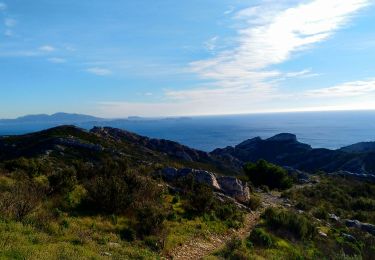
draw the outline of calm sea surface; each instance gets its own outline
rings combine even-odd
[[[168,139],[176,141],[194,148],[209,151],[213,150],[214,148],[237,144],[247,139],[259,136],[263,138],[267,138],[279,133],[295,133],[300,141],[311,145],[316,148],[338,148],[358,142],[367,141],[375,141],[375,111],[361,111],[359,112],[318,112],[296,113],[263,114],[228,116],[220,116],[198,117],[179,119],[147,120],[121,120],[106,122],[95,123],[95,125],[109,126],[121,128],[151,137]],[[21,125],[5,126],[0,125],[0,134],[18,134],[44,129],[52,126],[37,124],[35,125]],[[85,128],[92,128],[92,123],[78,125]]]

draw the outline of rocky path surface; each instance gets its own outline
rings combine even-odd
[[[280,198],[280,194],[261,193],[262,201],[262,206],[255,211],[248,213],[245,217],[244,226],[237,230],[230,230],[228,233],[219,235],[217,234],[213,234],[207,238],[201,238],[199,237],[189,241],[182,245],[172,250],[169,255],[168,259],[179,260],[195,260],[204,258],[225,245],[225,243],[235,236],[243,239],[247,237],[258,222],[260,216],[265,209],[270,206],[274,206],[279,205],[283,203],[282,199]]]

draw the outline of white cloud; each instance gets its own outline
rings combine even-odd
[[[97,67],[94,67],[86,69],[87,72],[100,76],[107,76],[112,74],[112,71],[108,69],[104,68]]]
[[[228,15],[234,12],[235,8],[232,6],[231,6],[223,13],[226,15]]]
[[[51,58],[49,58],[48,61],[50,62],[59,64],[60,63],[65,63],[66,61],[67,60],[63,58],[53,57]]]
[[[13,27],[17,24],[17,20],[12,18],[6,18],[4,21],[5,26],[8,27]]]
[[[216,48],[217,42],[219,38],[220,37],[216,36],[214,37],[213,37],[206,41],[204,44],[207,50],[212,51],[214,51]]]
[[[46,45],[39,47],[39,50],[45,52],[52,52],[56,50],[56,48],[50,45]]]
[[[165,90],[165,99],[154,104],[122,102],[117,103],[105,102],[100,105],[102,109],[118,115],[120,113],[158,115],[184,115],[261,112],[286,110],[295,104],[290,100],[296,100],[295,108],[312,107],[327,107],[327,105],[321,106],[311,101],[297,99],[302,96],[306,98],[306,93],[284,93],[278,86],[276,82],[290,78],[305,78],[319,75],[308,69],[303,68],[295,72],[281,72],[273,68],[273,66],[283,64],[292,58],[294,54],[305,51],[328,39],[337,31],[345,26],[358,11],[370,4],[372,0],[309,0],[291,7],[290,2],[298,2],[296,1],[263,1],[262,5],[241,10],[235,14],[236,21],[242,25],[237,25],[237,36],[234,47],[220,51],[212,58],[195,61],[190,64],[190,71],[197,74],[203,79],[210,82],[194,89],[176,90]],[[213,45],[210,41],[205,45],[209,49],[216,48],[217,43]],[[289,2],[289,7],[285,7],[285,2]],[[210,40],[215,42],[214,38]]]
[[[3,11],[7,9],[7,5],[5,3],[1,2],[0,3],[0,11]]]
[[[339,97],[350,97],[361,96],[371,94],[375,94],[375,79],[371,79],[369,80],[361,81],[347,82],[339,85],[321,89],[311,90],[306,93],[309,96],[322,98],[322,97],[326,98]]]
[[[4,33],[5,36],[10,37],[14,35],[12,30],[8,29],[6,29]]]
[[[239,12],[236,17],[248,25],[244,28],[238,30],[238,46],[233,49],[220,52],[215,58],[197,61],[192,63],[192,70],[205,78],[218,81],[227,81],[242,78],[244,83],[251,84],[256,83],[251,80],[255,73],[266,69],[273,65],[280,64],[290,59],[292,54],[313,46],[315,44],[328,39],[336,30],[345,25],[350,17],[357,11],[369,4],[370,0],[349,0],[345,1],[337,0],[316,0],[308,3],[299,5],[295,7],[280,11],[279,7],[272,9],[269,2],[263,6],[259,6],[246,9]]]

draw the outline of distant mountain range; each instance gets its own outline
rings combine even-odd
[[[51,115],[44,114],[32,115],[28,115],[16,118],[17,119],[0,119],[0,124],[27,124],[29,123],[34,124],[38,124],[42,123],[43,124],[47,123],[66,124],[82,123],[86,122],[99,121],[106,121],[105,119],[92,116],[79,114],[60,113],[56,113]]]

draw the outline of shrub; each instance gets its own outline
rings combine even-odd
[[[65,194],[73,190],[77,182],[76,170],[73,168],[68,168],[61,171],[59,171],[48,177],[51,189],[51,193],[55,193],[55,192],[63,194]]]
[[[35,183],[29,180],[20,180],[12,187],[10,191],[6,192],[0,194],[0,211],[2,216],[8,218],[13,219],[17,221],[22,221],[27,216],[33,212],[41,203],[44,195]]]
[[[242,240],[240,238],[234,237],[233,236],[226,244],[225,248],[217,254],[223,257],[224,259],[235,260],[245,260],[250,259],[250,255],[247,249],[244,245]]]
[[[168,217],[168,212],[159,207],[155,207],[155,206],[150,205],[143,208],[137,210],[136,214],[138,222],[136,226],[137,231],[140,237],[149,236],[149,235],[158,233],[162,228],[164,220]]]
[[[125,228],[120,231],[120,238],[123,240],[130,242],[135,240],[136,238],[136,231],[133,229],[129,227]]]
[[[323,207],[321,205],[320,207],[313,209],[312,212],[313,216],[319,219],[327,220],[329,215],[328,211]]]
[[[367,198],[360,197],[352,202],[352,206],[351,206],[353,210],[374,211],[372,210],[375,210],[375,200]]]
[[[146,246],[150,248],[152,250],[157,252],[161,250],[162,248],[162,244],[159,240],[158,237],[154,236],[148,236],[144,238],[144,242]]]
[[[247,163],[244,167],[244,171],[246,175],[253,184],[257,186],[266,185],[271,189],[286,189],[291,187],[293,182],[292,178],[289,177],[287,171],[280,167],[273,164],[269,163],[264,160],[260,160],[256,163]]]
[[[248,206],[249,206],[251,210],[255,210],[259,208],[261,205],[261,201],[260,197],[253,194],[252,196],[251,194],[250,200],[248,202]]]
[[[316,227],[305,217],[301,215],[291,212],[274,208],[268,208],[265,212],[262,217],[265,219],[267,226],[275,230],[279,230],[282,229],[293,234],[296,237],[303,240],[310,239],[314,236],[316,231]]]
[[[119,170],[117,169],[112,170],[104,169],[96,174],[95,177],[85,183],[84,186],[87,191],[86,204],[91,209],[97,211],[103,211],[107,213],[123,213],[130,209],[135,209],[142,208],[146,205],[151,204],[159,205],[161,204],[160,200],[163,190],[155,181],[150,178],[141,176],[133,172],[126,169]]]
[[[274,243],[272,238],[270,234],[267,233],[264,229],[260,228],[255,228],[251,233],[248,239],[249,240],[255,245],[270,248],[268,247],[272,247]]]
[[[69,208],[74,208],[78,207],[85,198],[87,195],[87,190],[81,185],[77,185],[73,190],[66,195],[65,199],[66,207]]]
[[[196,214],[197,213],[202,214],[209,211],[213,207],[214,203],[214,196],[212,188],[202,184],[196,184],[193,191],[191,191],[188,195],[188,199],[186,202],[185,206],[187,210]]]

